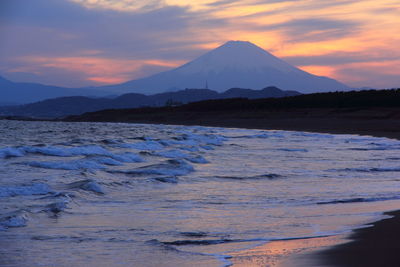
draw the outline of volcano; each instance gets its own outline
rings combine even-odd
[[[129,81],[122,84],[103,87],[104,89],[118,93],[136,93],[151,94],[184,89],[189,88],[207,88],[220,92],[226,91],[231,88],[245,88],[260,89],[269,86],[274,86],[286,90],[294,90],[304,93],[309,93],[335,91],[348,90],[347,86],[331,78],[314,75],[299,69],[276,57],[265,50],[249,42],[239,41],[229,41],[223,45],[177,68],[140,79]]]

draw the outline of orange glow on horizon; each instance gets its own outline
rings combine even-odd
[[[28,66],[22,67],[11,70],[13,72],[24,72],[22,71],[32,72],[36,66],[46,67],[67,70],[67,71],[84,73],[87,77],[87,81],[93,81],[97,83],[106,85],[120,83],[137,78],[141,78],[139,73],[138,77],[131,76],[133,72],[139,72],[143,66],[158,66],[172,68],[176,67],[184,63],[184,61],[168,61],[155,59],[143,60],[132,60],[114,59],[90,57],[45,57],[32,56],[20,59],[32,63]]]
[[[318,76],[332,77],[335,76],[335,69],[334,67],[326,66],[321,66],[315,65],[317,66],[299,66],[299,68],[305,71]]]

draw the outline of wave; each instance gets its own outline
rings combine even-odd
[[[177,184],[178,182],[178,178],[176,177],[156,177],[151,180],[153,180],[164,183],[168,183]]]
[[[223,179],[240,180],[250,180],[267,179],[274,179],[281,178],[282,176],[282,175],[271,173],[272,174],[267,174],[252,176],[215,176],[215,178]]]
[[[27,153],[32,153],[45,155],[50,156],[68,157],[75,156],[81,156],[81,155],[85,156],[98,155],[105,156],[112,155],[112,153],[106,149],[100,146],[94,145],[86,145],[88,146],[66,147],[57,147],[53,146],[39,147],[31,146],[21,147],[22,150]]]
[[[160,150],[164,149],[164,145],[157,141],[141,141],[143,142],[133,143],[128,143],[116,145],[119,147],[124,148],[129,148],[139,150],[149,151]]]
[[[330,139],[334,138],[334,135],[328,134],[315,133],[307,132],[296,132],[292,133],[292,136],[309,137],[313,137],[322,138]]]
[[[143,162],[144,160],[138,155],[134,153],[128,152],[124,152],[126,153],[115,154],[111,154],[110,157],[116,160],[124,163],[128,163]]]
[[[50,212],[56,215],[68,208],[67,203],[68,205],[68,201],[64,200],[66,201],[61,201],[53,203],[46,205],[45,209],[42,211]]]
[[[75,160],[71,161],[34,161],[22,163],[28,165],[32,167],[44,168],[49,169],[73,170],[88,169],[105,169],[105,167],[101,164],[95,161],[91,160]]]
[[[258,139],[256,138],[264,139],[272,137],[273,137],[275,136],[268,134],[265,133],[261,134],[249,135],[233,136],[223,136],[226,138],[232,138],[237,139],[235,138],[242,139]]]
[[[95,181],[91,179],[86,179],[88,180],[83,180],[67,184],[67,188],[70,189],[81,189],[86,191],[90,191],[99,194],[105,194],[105,193],[102,187]]]
[[[293,152],[308,152],[308,150],[307,149],[297,148],[281,148],[276,150],[280,151]]]
[[[187,163],[183,160],[177,159],[171,159],[159,164],[154,164],[146,166],[141,167],[133,170],[123,171],[125,170],[111,170],[108,172],[115,173],[122,173],[132,175],[145,175],[150,174],[155,175],[178,176],[182,176],[194,171],[193,166]]]
[[[344,172],[400,172],[400,167],[374,167],[372,168],[353,168],[335,169],[330,169],[326,171],[333,171]]]
[[[41,183],[37,183],[35,184],[30,185],[14,186],[8,186],[0,187],[0,197],[8,197],[19,196],[40,195],[44,195],[55,192],[46,184]]]
[[[377,151],[394,150],[400,150],[400,146],[398,145],[378,145],[374,147],[355,147],[349,148],[346,150],[361,151]]]
[[[247,242],[242,240],[222,239],[215,239],[213,240],[179,240],[167,242],[161,242],[162,244],[167,245],[179,246],[190,245],[213,245],[226,243],[239,242]]]
[[[321,202],[317,202],[318,205],[333,204],[345,204],[349,203],[366,202],[375,202],[380,201],[395,200],[400,199],[400,194],[399,196],[395,196],[379,197],[374,197],[368,198],[360,197],[356,198],[340,199],[334,200]]]
[[[209,235],[205,232],[180,232],[180,235],[188,237],[196,237],[200,238],[208,236]]]
[[[6,158],[17,157],[21,157],[25,155],[25,151],[19,148],[11,147],[0,148],[0,158]]]
[[[184,159],[190,161],[188,162],[203,164],[208,163],[208,161],[203,157],[199,155],[194,155],[183,152],[175,149],[176,150],[170,150],[157,152],[150,154],[152,155],[159,156],[167,158],[178,159]]]
[[[5,229],[9,228],[18,227],[24,227],[27,225],[28,219],[27,212],[23,211],[15,211],[17,212],[10,213],[0,218],[0,226]]]

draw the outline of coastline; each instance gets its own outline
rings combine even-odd
[[[189,125],[270,130],[282,130],[340,134],[353,134],[400,139],[400,120],[397,118],[400,110],[384,109],[352,110],[304,110],[298,111],[283,111],[228,113],[199,112],[180,114],[175,113],[167,114],[136,114],[126,117],[118,117],[112,112],[105,117],[103,113],[98,118],[92,114],[80,116],[70,121],[117,122],[160,124]],[[296,240],[274,241],[262,246],[249,250],[242,251],[232,255],[232,266],[281,266],[285,267],[340,266],[399,266],[400,258],[396,253],[397,237],[400,232],[400,211],[384,213],[394,218],[380,220],[371,224],[371,227],[354,230],[350,234],[328,237]],[[395,116],[388,116],[394,112]]]
[[[378,266],[387,267],[392,267],[399,266],[400,260],[400,255],[398,252],[398,237],[400,234],[400,210],[383,213],[391,217],[382,219],[366,225],[366,227],[354,230],[350,235],[341,236],[337,236],[337,243],[332,246],[309,247],[305,252],[290,256],[275,266],[288,267],[300,266],[317,267],[374,267]]]
[[[400,260],[400,255],[398,252],[398,237],[400,234],[400,211],[391,211],[384,214],[394,217],[380,220],[371,224],[371,227],[354,230],[350,237],[351,242],[345,243],[324,251],[319,252],[315,256],[319,259],[321,263],[328,263],[334,266],[399,266]]]
[[[257,247],[232,253],[230,261],[233,267],[259,267],[263,266],[274,267],[375,267],[379,266],[386,267],[394,267],[399,266],[400,260],[400,255],[398,252],[398,237],[400,234],[400,210],[383,212],[385,218],[359,226],[363,227],[353,230],[347,234],[342,234],[323,237],[273,241]]]

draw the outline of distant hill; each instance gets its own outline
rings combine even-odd
[[[177,88],[203,88],[206,83],[210,84],[210,88],[218,92],[222,92],[232,87],[260,89],[266,86],[274,86],[286,90],[294,90],[304,93],[309,93],[348,90],[351,88],[333,79],[326,77],[313,75],[287,63],[271,54],[265,50],[249,42],[237,41],[229,41],[223,45],[175,69],[156,74],[149,77],[130,81],[120,84],[101,87],[105,90],[122,93],[134,92],[137,93],[149,94],[160,93],[173,90]]]
[[[0,115],[5,116],[9,115],[14,116],[23,116],[39,118],[52,118],[61,117],[69,115],[77,115],[87,112],[105,109],[138,108],[136,107],[158,107],[167,105],[172,106],[184,104],[192,102],[210,99],[220,99],[235,98],[239,97],[243,98],[254,99],[258,98],[281,97],[297,95],[301,93],[294,91],[283,91],[275,87],[268,87],[260,90],[233,88],[222,93],[218,93],[214,91],[206,89],[188,89],[176,92],[172,92],[157,94],[149,96],[134,93],[122,95],[116,98],[92,98],[79,96],[63,97],[45,100],[35,103],[9,107],[0,107]]]
[[[22,104],[31,103],[39,101],[46,99],[59,97],[79,95],[80,96],[90,96],[94,97],[105,96],[112,94],[104,90],[84,88],[75,88],[77,89],[59,87],[55,86],[45,85],[34,83],[23,83],[13,82],[6,79],[0,76],[0,101],[5,104],[0,105],[0,106],[4,106],[12,103],[17,104]]]

